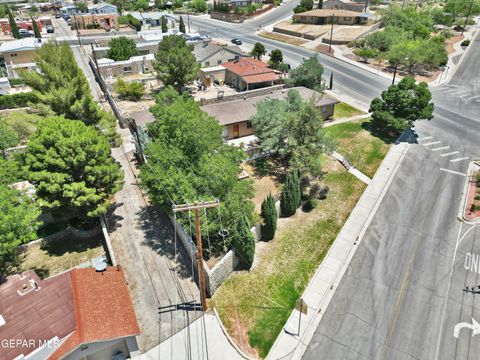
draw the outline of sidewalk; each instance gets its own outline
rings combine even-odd
[[[135,360],[154,360],[158,359],[167,360],[199,359],[220,360],[226,359],[233,360],[250,360],[248,356],[242,354],[230,341],[226,335],[219,320],[214,312],[208,312],[190,324],[190,326],[177,333],[149,351],[135,358]]]
[[[266,359],[300,359],[304,353],[328,306],[334,295],[335,291],[348,267],[351,260],[385,194],[409,148],[408,141],[410,134],[406,133],[402,138],[394,144],[384,160],[335,240],[321,264],[316,271],[302,296],[303,302],[307,310],[307,314],[302,314],[299,320],[299,310],[293,310],[282,331],[277,338]],[[298,331],[300,319],[300,333]]]
[[[324,123],[323,127],[327,127],[336,125],[357,120],[370,118],[371,116],[371,114],[360,114],[362,115],[357,115],[352,117],[344,118],[342,118],[335,120],[327,122],[324,122]]]
[[[366,184],[368,185],[371,183],[371,179],[366,175],[361,172],[350,164],[348,160],[342,155],[334,151],[332,154],[332,157],[339,161],[348,171],[349,172],[355,176],[360,180]]]

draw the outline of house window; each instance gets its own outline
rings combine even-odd
[[[222,63],[222,60],[218,60],[217,63],[219,65],[223,64]]]
[[[252,129],[252,125],[251,121],[247,121],[246,123],[246,127],[250,129],[251,127]]]
[[[208,61],[206,61],[205,64],[205,66],[210,66],[210,62]]]
[[[344,17],[344,21],[351,21],[352,18],[350,17]]]
[[[326,113],[328,108],[327,107],[326,105],[323,105],[321,111],[322,109],[322,113]]]
[[[17,55],[17,53],[13,53],[12,52],[11,57],[16,57]]]
[[[132,70],[131,66],[125,66],[123,69],[124,72],[132,72]]]

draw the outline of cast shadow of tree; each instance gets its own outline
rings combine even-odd
[[[141,208],[137,215],[139,219],[139,228],[145,235],[146,241],[143,245],[147,245],[158,254],[167,257],[172,267],[170,270],[177,276],[183,279],[192,278],[192,263],[183,245],[177,235],[177,258],[175,262],[175,233],[174,228],[167,215],[162,212],[158,207],[148,205]],[[196,279],[196,270],[194,272]]]

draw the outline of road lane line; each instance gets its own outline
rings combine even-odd
[[[422,145],[427,146],[443,143],[442,142],[442,141],[435,141],[433,142],[428,143]]]
[[[431,139],[434,137],[432,136],[428,136],[424,137],[418,138],[418,141],[421,141]]]
[[[469,100],[469,101],[473,99],[480,98],[480,96],[478,95],[474,95],[476,96],[473,96],[466,99]]]
[[[431,151],[436,151],[445,150],[450,148],[450,146],[444,146],[442,147],[431,149]]]
[[[458,158],[450,160],[450,162],[456,162],[469,159],[471,157],[460,157],[462,158]]]
[[[459,153],[459,151],[455,151],[447,153],[446,153],[439,155],[443,157],[448,156],[454,155]]]
[[[468,176],[464,173],[458,172],[453,170],[442,168],[439,169],[442,171],[447,172],[458,175],[465,176],[465,177]]]

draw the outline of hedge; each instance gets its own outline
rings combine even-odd
[[[27,92],[25,93],[20,93],[8,95],[4,95],[0,96],[0,109],[9,109],[14,108],[25,107],[29,105],[29,103],[38,103],[38,99],[36,95],[32,92]]]

